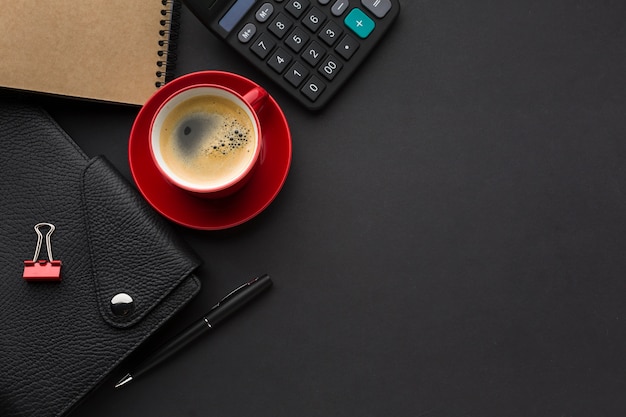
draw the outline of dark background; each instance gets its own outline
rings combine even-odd
[[[278,198],[260,216],[237,228],[215,233],[176,228],[206,262],[198,273],[203,285],[200,295],[73,412],[72,417],[124,416],[361,416],[427,417],[494,416],[626,416],[626,78],[626,4],[621,0],[476,0],[404,0],[398,22],[377,50],[324,112],[312,114],[283,94],[204,28],[187,9],[183,11],[177,75],[211,68],[241,73],[266,86],[285,111],[294,140],[291,172]],[[233,319],[171,361],[122,390],[114,390],[111,385],[148,350],[200,316],[230,289],[262,272],[270,272],[276,286],[271,291]],[[105,154],[128,179],[127,141],[137,108],[54,98],[36,98],[89,155]]]

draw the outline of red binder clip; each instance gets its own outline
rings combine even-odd
[[[34,226],[34,229],[38,236],[38,239],[33,260],[24,260],[24,267],[23,278],[27,281],[61,281],[61,260],[53,260],[51,245],[51,235],[55,230],[55,226],[50,223],[40,223]],[[49,230],[46,234],[46,245],[48,257],[48,260],[38,260],[43,240],[43,235],[39,229],[44,226],[48,226]]]

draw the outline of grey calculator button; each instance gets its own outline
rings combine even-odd
[[[349,1],[347,0],[337,0],[334,4],[331,9],[331,13],[335,16],[341,16],[349,7]]]
[[[390,0],[361,0],[362,5],[366,8],[378,18],[383,18],[388,13],[392,6]]]
[[[269,3],[264,3],[258,10],[255,15],[257,20],[258,21],[262,23],[267,21],[272,14],[274,10],[272,3],[267,2]]]
[[[238,34],[238,38],[240,42],[245,43],[249,42],[252,38],[256,32],[257,28],[256,27],[253,23],[247,23],[241,30]]]
[[[331,1],[329,0],[318,0],[318,3],[322,5],[325,5],[329,3]]]

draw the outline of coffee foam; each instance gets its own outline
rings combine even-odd
[[[204,187],[215,187],[227,183],[240,175],[249,165],[253,157],[256,144],[253,122],[245,111],[228,99],[214,96],[199,96],[184,101],[176,106],[165,119],[161,128],[161,153],[166,164],[182,180]]]

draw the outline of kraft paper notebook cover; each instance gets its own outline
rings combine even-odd
[[[170,53],[175,42],[177,24],[176,19],[180,6],[177,0],[67,0],[45,1],[21,0],[0,0],[0,86],[8,88],[105,101],[142,105],[159,86],[166,81],[166,74],[171,72],[174,54]]]

